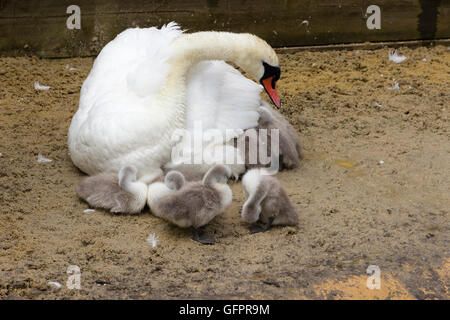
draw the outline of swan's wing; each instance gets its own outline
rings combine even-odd
[[[181,167],[201,173],[205,173],[210,167],[212,163],[225,163],[224,159],[231,159],[235,165],[231,166],[233,174],[241,174],[245,168],[244,164],[236,164],[245,162],[236,162],[236,158],[242,157],[241,152],[229,144],[224,148],[223,144],[240,135],[243,130],[258,126],[259,108],[261,104],[261,96],[262,86],[247,78],[234,68],[223,61],[203,61],[192,68],[187,78],[188,84],[188,90],[186,120],[186,128],[190,134],[190,138],[182,140],[177,147],[187,159],[200,160],[201,164],[191,167],[186,167],[181,163]],[[166,164],[167,168],[180,169],[180,164],[173,159],[170,163]],[[203,138],[203,143],[196,143],[197,137]]]
[[[138,62],[130,68],[127,77],[128,88],[134,92],[139,96],[144,97],[158,93],[164,84],[170,69],[170,65],[166,62],[173,54],[172,48],[170,44],[175,38],[179,36],[182,32],[177,24],[172,22],[158,30],[150,30],[151,28],[141,36],[136,39],[139,50],[137,58]]]
[[[170,43],[183,32],[176,23],[170,23],[160,29],[154,28],[130,28],[121,33],[104,47],[96,59],[92,69],[81,90],[80,103],[80,109],[86,108],[90,110],[96,103],[97,99],[103,99],[107,97],[114,99],[115,96],[124,96],[151,97],[160,90],[164,83],[170,69],[167,60],[172,54]]]
[[[245,77],[237,70],[223,61],[204,61],[193,67],[188,76],[188,90],[187,109],[186,128],[191,131],[194,131],[196,123],[201,120],[202,130],[214,129],[218,129],[223,132],[228,129],[246,129],[257,126],[259,116],[258,109],[261,104],[261,99],[260,94],[262,90],[262,86]]]

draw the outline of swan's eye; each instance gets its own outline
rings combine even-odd
[[[260,82],[261,82],[266,79],[271,78],[273,79],[273,85],[280,77],[281,71],[279,66],[273,66],[265,62],[262,62],[264,69],[264,73],[260,80]]]

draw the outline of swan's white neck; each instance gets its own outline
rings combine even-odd
[[[172,61],[176,61],[183,64],[188,68],[204,60],[221,60],[233,62],[243,69],[248,69],[251,64],[249,61],[262,54],[261,51],[264,47],[265,42],[255,36],[248,34],[240,34],[225,32],[199,32],[190,34],[184,34],[174,40],[173,44],[175,48],[175,54],[172,58]],[[253,74],[253,70],[246,70]]]

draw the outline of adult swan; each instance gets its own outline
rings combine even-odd
[[[246,78],[224,61],[232,62],[262,84],[275,105],[281,106],[275,86],[280,76],[278,57],[272,48],[263,40],[251,34],[239,34],[224,32],[201,32],[189,34],[183,33],[175,22],[161,28],[128,29],[121,33],[102,49],[81,89],[79,108],[72,120],[68,136],[69,149],[72,161],[80,169],[90,175],[106,172],[117,172],[126,165],[136,167],[140,181],[148,183],[161,173],[161,167],[170,161],[173,143],[171,137],[176,129],[192,129],[196,120],[201,120],[203,129],[245,129],[257,126],[259,115],[257,111],[261,103],[262,86]]]

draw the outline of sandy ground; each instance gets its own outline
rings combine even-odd
[[[275,228],[263,234],[250,235],[238,214],[244,200],[240,183],[233,183],[233,205],[208,227],[218,242],[213,246],[203,246],[190,240],[189,231],[178,229],[151,215],[147,209],[139,216],[115,216],[100,210],[88,213],[82,212],[89,207],[76,196],[75,186],[83,174],[73,166],[68,155],[66,140],[70,121],[77,108],[80,88],[92,65],[94,59],[41,60],[34,58],[0,58],[0,259],[0,298],[50,299],[109,298],[188,298],[385,299],[449,299],[450,266],[449,237],[450,144],[448,119],[450,103],[450,50],[445,46],[399,50],[409,58],[399,65],[387,60],[388,49],[314,52],[280,55],[283,72],[279,87],[284,103],[282,110],[299,132],[305,150],[301,168],[277,175],[301,215],[299,227]],[[368,265],[378,265],[381,273],[381,289],[369,290],[366,285]],[[66,288],[68,265],[77,265],[81,271],[81,290]],[[155,249],[145,240],[150,233],[155,233],[159,241]],[[52,88],[47,91],[36,91],[33,86],[35,80]],[[54,161],[48,163],[37,163],[38,153]],[[59,289],[47,283],[55,280],[64,286]],[[401,89],[391,91],[395,79]]]

